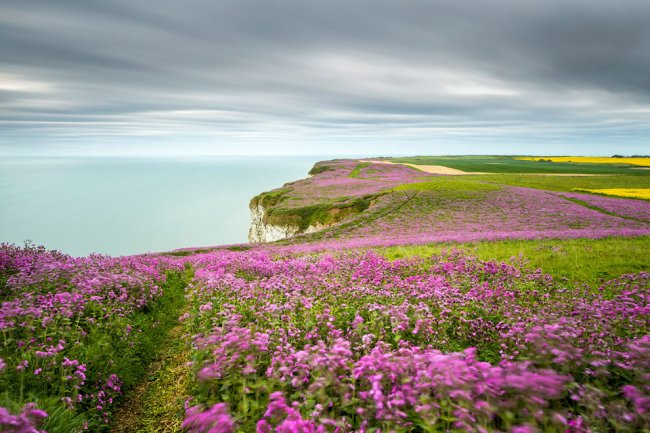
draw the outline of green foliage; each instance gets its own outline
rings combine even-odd
[[[140,381],[146,375],[148,365],[154,358],[158,352],[160,346],[166,341],[167,331],[177,323],[180,309],[184,303],[184,290],[187,283],[191,278],[192,270],[186,270],[185,273],[173,272],[168,272],[166,281],[163,286],[164,294],[159,301],[153,305],[151,309],[146,309],[137,313],[135,317],[131,320],[137,328],[142,330],[133,348],[116,361],[123,375],[120,375],[124,383],[124,389],[128,391]]]
[[[271,208],[266,211],[266,223],[274,225],[298,227],[300,230],[304,230],[311,226],[319,224],[324,225],[330,225],[341,221],[366,210],[376,195],[369,195],[358,197],[343,203],[323,203],[296,208]]]
[[[243,245],[234,245],[227,248],[225,248],[229,251],[239,252],[243,251],[247,251],[251,249],[252,248],[251,246]]]
[[[356,165],[354,169],[349,173],[348,177],[353,178],[359,178],[361,171],[365,168],[369,167],[372,164],[369,162],[364,162]]]
[[[393,191],[434,191],[438,192],[449,191],[491,191],[501,189],[497,185],[473,180],[472,178],[464,176],[456,176],[442,177],[442,176],[432,181],[413,183],[400,185],[394,188]]]
[[[259,205],[268,208],[276,205],[287,197],[285,196],[290,190],[285,188],[280,188],[271,191],[260,194],[252,198],[250,202],[250,207]]]
[[[385,248],[380,250],[383,255],[390,259],[399,259],[415,256],[428,257],[449,249],[460,249],[482,260],[492,260],[513,263],[525,262],[527,266],[535,269],[539,268],[558,279],[566,279],[569,283],[596,285],[624,274],[650,270],[650,258],[647,253],[650,249],[650,236],[631,238],[613,237],[601,239],[562,239],[489,241],[464,244],[452,244],[408,245]]]
[[[28,393],[22,399],[18,399],[6,391],[0,394],[0,407],[4,407],[13,413],[19,413],[24,405],[28,403],[35,403],[38,408],[45,411],[48,415],[43,422],[42,428],[48,432],[77,432],[82,431],[87,418],[82,414],[80,414],[73,410],[62,404],[59,397],[50,396]]]
[[[77,391],[74,387],[76,383],[65,379],[66,372],[60,367],[60,376],[51,373],[57,371],[50,368],[46,380],[42,380],[30,370],[46,361],[27,350],[10,353],[5,348],[11,347],[11,339],[27,339],[17,331],[12,334],[4,333],[0,351],[0,358],[28,361],[30,367],[29,371],[6,370],[0,374],[0,387],[4,392],[1,397],[7,404],[0,402],[0,406],[19,407],[26,402],[32,401],[49,414],[44,427],[50,433],[69,433],[85,422],[89,423],[91,431],[104,431],[108,428],[102,421],[94,407],[89,407],[86,402],[77,403],[73,410],[62,400],[62,396],[96,393],[96,383],[105,383],[110,374],[115,374],[122,383],[122,390],[127,394],[148,374],[148,367],[167,338],[167,331],[177,323],[180,309],[184,303],[184,292],[186,284],[194,276],[190,268],[183,271],[168,271],[164,282],[160,283],[163,293],[161,297],[144,308],[125,316],[114,315],[98,303],[87,303],[84,314],[85,320],[92,319],[93,326],[80,322],[79,317],[57,317],[38,338],[49,338],[53,341],[65,340],[79,342],[66,347],[65,357],[77,360],[87,365],[87,383]],[[48,362],[60,363],[63,359],[48,358]]]
[[[464,178],[469,178],[476,181],[481,181],[504,185],[517,186],[539,189],[556,191],[573,192],[574,188],[592,189],[607,188],[650,188],[650,175],[643,173],[638,173],[642,170],[631,170],[632,174],[622,175],[590,176],[548,176],[518,175],[510,174],[462,176]]]
[[[111,433],[128,433],[136,431],[143,433],[166,433],[177,432],[181,430],[181,424],[184,417],[184,403],[191,393],[190,387],[192,370],[190,366],[191,359],[189,342],[183,335],[183,325],[179,322],[166,334],[166,338],[159,347],[157,359],[149,365],[146,377],[131,394],[130,398],[125,402],[112,421]]]
[[[206,253],[210,251],[212,251],[212,249],[193,249],[189,250],[186,250],[174,251],[162,254],[168,256],[183,257],[190,256],[196,254]]]
[[[318,163],[316,163],[313,167],[308,173],[308,174],[312,176],[315,175],[328,171],[334,171],[334,168],[330,167],[330,166]]]

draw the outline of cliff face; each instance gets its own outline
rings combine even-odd
[[[258,205],[251,204],[250,210],[251,212],[251,224],[248,236],[249,242],[254,243],[258,243],[271,242],[286,238],[295,235],[298,231],[298,227],[284,226],[269,224],[265,223],[265,209],[262,205],[256,204]]]
[[[262,243],[271,242],[287,238],[299,234],[313,233],[329,226],[320,224],[312,225],[303,230],[299,226],[289,225],[282,225],[267,223],[266,209],[261,204],[251,204],[250,208],[251,214],[251,224],[248,235],[249,242],[254,243]]]

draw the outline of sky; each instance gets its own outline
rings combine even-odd
[[[574,154],[595,155],[650,154],[650,0],[424,0],[1,0],[0,5],[0,155],[176,155],[227,154],[247,155],[324,154],[359,155],[453,154]]]

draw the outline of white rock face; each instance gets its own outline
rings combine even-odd
[[[267,224],[264,223],[265,208],[260,205],[250,207],[251,215],[251,224],[248,236],[249,242],[254,243],[262,243],[271,242],[287,238],[297,234],[308,233],[312,233],[328,227],[321,224],[310,226],[302,232],[298,226],[282,226]]]

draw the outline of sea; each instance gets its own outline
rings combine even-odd
[[[22,244],[26,241],[77,256],[99,253],[120,256],[185,248],[245,243],[250,223],[249,201],[253,196],[305,177],[316,161],[334,158],[330,156],[298,156],[264,157],[233,156],[100,158],[95,157],[0,157],[0,243]]]

